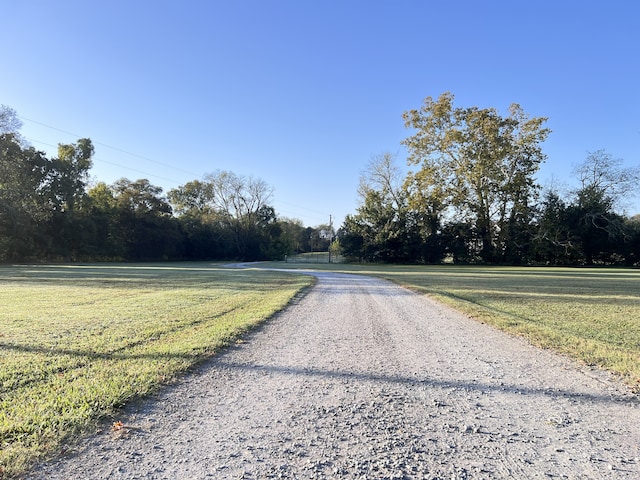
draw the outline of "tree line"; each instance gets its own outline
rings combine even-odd
[[[297,219],[279,218],[271,205],[272,189],[263,181],[225,171],[218,171],[166,192],[144,179],[133,181],[123,178],[109,185],[103,182],[91,184],[89,176],[94,148],[90,139],[84,138],[70,144],[59,144],[57,156],[52,158],[25,142],[19,134],[21,124],[14,109],[0,105],[0,262],[55,261],[138,261],[161,260],[243,260],[282,259],[286,254],[325,250],[330,246],[321,233],[328,226],[306,227]]]
[[[145,179],[90,183],[89,176],[94,148],[90,138],[59,145],[56,157],[50,158],[24,141],[19,133],[21,124],[14,110],[0,105],[0,262],[55,261],[241,260],[282,259],[288,254],[327,250],[333,237],[332,250],[354,261],[428,264],[445,262],[464,263],[549,265],[640,265],[640,215],[629,217],[620,212],[623,201],[639,191],[640,168],[624,168],[622,162],[603,150],[592,152],[573,170],[579,187],[566,193],[554,187],[543,190],[535,178],[546,157],[541,146],[550,133],[544,117],[529,117],[518,104],[512,104],[506,117],[493,108],[456,107],[453,94],[445,93],[436,98],[427,97],[420,108],[403,113],[404,124],[414,132],[403,141],[408,153],[408,172],[402,174],[395,155],[386,153],[373,158],[362,176],[358,191],[361,201],[356,212],[347,216],[336,236],[326,234],[332,226],[305,227],[300,220],[279,217],[271,204],[272,190],[264,181],[220,170],[165,192]]]
[[[619,212],[624,200],[637,192],[640,185],[640,168],[623,168],[622,161],[601,150],[589,153],[584,162],[573,169],[580,186],[568,193],[553,187],[543,190],[536,180],[536,174],[546,158],[541,146],[550,133],[544,117],[531,118],[516,104],[511,105],[508,116],[502,116],[493,108],[455,107],[453,94],[445,93],[436,98],[427,97],[420,109],[408,111],[403,115],[405,126],[415,131],[403,142],[408,152],[408,167],[418,167],[403,176],[394,156],[387,153],[374,158],[362,176],[359,191],[361,203],[356,213],[347,216],[337,236],[344,256],[358,261],[412,263],[439,263],[445,261],[461,263],[560,265],[640,265],[640,215],[629,217]]]

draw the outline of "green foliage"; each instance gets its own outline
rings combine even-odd
[[[415,263],[416,259],[420,257],[420,248],[425,245],[420,239],[418,232],[411,228],[410,220],[405,209],[396,209],[380,192],[373,190],[368,190],[364,203],[358,210],[358,214],[353,216],[347,216],[338,236],[342,249],[342,253],[345,257],[370,262]]]
[[[426,208],[422,208],[424,204],[416,201],[414,185],[409,178],[403,185],[394,155],[387,153],[373,158],[367,170],[360,180],[359,194],[362,201],[357,214],[347,216],[343,226],[338,233],[342,254],[349,259],[371,262],[414,263],[438,263],[444,255],[444,247],[440,233],[440,212],[434,212]]]
[[[2,105],[0,109],[0,262],[122,260],[238,259],[243,260],[280,259],[296,250],[307,251],[312,248],[309,237],[295,221],[279,220],[270,204],[271,188],[261,180],[237,175],[231,172],[219,171],[174,189],[165,196],[161,188],[152,184],[146,179],[131,180],[123,178],[110,185],[100,182],[89,188],[88,181],[94,150],[91,140],[84,138],[72,144],[59,144],[57,158],[49,158],[25,143],[18,133],[21,124],[14,110]]]
[[[86,196],[86,188],[90,169],[92,165],[92,159],[94,148],[90,139],[82,138],[75,144],[58,144],[58,158],[52,160],[52,167],[49,182],[49,187],[52,196],[57,198],[58,210],[73,213],[76,204],[80,204]]]
[[[435,100],[428,96],[421,108],[404,113],[405,126],[415,129],[415,133],[403,142],[409,150],[408,163],[421,166],[421,171],[413,178],[414,194],[431,201],[431,209],[439,211],[445,206],[454,210],[456,218],[473,222],[480,245],[479,254],[482,260],[490,262],[499,261],[514,247],[514,237],[509,233],[528,217],[529,203],[537,188],[533,179],[545,157],[540,146],[550,132],[543,126],[547,118],[529,118],[518,104],[512,104],[507,117],[500,116],[495,109],[463,108],[453,106],[453,94],[445,93]],[[421,191],[426,187],[427,193]]]
[[[181,216],[188,216],[201,218],[205,220],[209,219],[213,221],[217,216],[217,211],[212,183],[195,180],[184,185],[168,191],[168,197],[177,214]]]
[[[40,152],[31,147],[23,147],[19,138],[14,133],[0,134],[0,261],[14,261],[26,258],[37,258],[45,247],[46,230],[42,228],[52,217],[55,205],[55,199],[51,197],[48,183],[53,167],[51,162]]]
[[[354,261],[405,263],[438,263],[445,261],[456,263],[574,265],[638,265],[637,225],[618,212],[626,196],[639,192],[640,168],[622,168],[622,162],[601,150],[590,153],[584,163],[575,168],[581,187],[569,198],[562,198],[556,191],[547,192],[541,201],[535,176],[545,157],[541,145],[551,132],[544,126],[546,118],[529,118],[518,104],[512,104],[505,118],[494,109],[466,108],[454,107],[452,94],[445,93],[435,100],[428,96],[421,108],[404,113],[405,126],[414,129],[414,134],[403,141],[409,150],[408,165],[418,167],[418,171],[409,171],[401,183],[391,154],[375,157],[365,172],[358,191],[362,202],[356,213],[348,216],[338,234],[344,256]]]
[[[332,226],[305,227],[297,220],[279,218],[270,204],[272,189],[261,180],[220,170],[165,193],[146,179],[121,179],[109,186],[101,182],[90,187],[88,183],[94,149],[90,139],[59,145],[57,158],[50,158],[26,144],[19,134],[20,123],[14,110],[0,105],[0,262],[125,260],[129,261],[227,259],[250,261],[280,259],[295,253],[327,251],[335,237],[346,258],[370,262],[416,263],[453,263],[628,265],[640,265],[637,223],[621,214],[625,199],[639,191],[640,168],[623,168],[622,161],[599,149],[574,169],[581,186],[566,199],[553,191],[540,200],[534,176],[545,157],[540,146],[549,134],[544,118],[529,118],[516,103],[504,117],[493,108],[455,107],[453,94],[445,93],[435,100],[428,96],[421,108],[404,113],[405,125],[415,132],[403,142],[409,150],[408,164],[418,169],[402,174],[392,153],[374,156],[364,172],[358,190],[361,201],[356,213],[348,215],[335,236]]]
[[[51,159],[31,147],[24,146],[16,133],[0,134],[0,262],[63,260],[78,261],[105,260],[123,260],[236,259],[249,260],[282,258],[294,248],[291,231],[282,227],[287,223],[278,220],[273,208],[267,204],[270,194],[270,188],[262,181],[240,177],[230,172],[219,172],[202,181],[194,181],[169,192],[169,198],[164,196],[161,188],[144,179],[133,181],[123,178],[110,185],[101,182],[88,189],[88,172],[92,165],[93,145],[89,139],[80,139],[75,144],[59,145],[58,157]],[[174,202],[177,216],[168,200]],[[5,130],[12,125],[9,118]]]

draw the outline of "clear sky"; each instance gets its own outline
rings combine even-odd
[[[404,127],[401,114],[448,90],[456,96],[456,106],[494,107],[506,116],[509,103],[519,103],[530,116],[546,116],[553,132],[543,147],[548,159],[540,173],[540,180],[571,183],[571,166],[584,160],[588,152],[603,149],[629,166],[640,164],[640,3],[636,0],[437,1],[397,0],[172,0],[108,0],[0,0],[0,42],[3,51],[0,63],[0,102],[15,109],[24,122],[22,132],[35,147],[55,155],[57,145],[89,136],[97,147],[91,174],[96,181],[146,178],[166,191],[220,169],[265,180],[274,190],[273,204],[279,215],[301,219],[307,227],[327,223],[331,214],[337,228],[346,214],[356,213],[358,178],[372,156],[388,152],[397,153],[402,165],[407,155],[400,142],[412,133]],[[640,213],[640,203],[636,200],[627,213]]]

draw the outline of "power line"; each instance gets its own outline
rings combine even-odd
[[[93,144],[102,146],[125,154],[134,157],[171,169],[194,176],[196,178],[201,178],[202,175],[152,159],[148,157],[134,153],[124,149],[91,139]],[[102,159],[94,156],[93,160],[119,167],[151,177],[173,183],[176,183],[174,179],[171,179],[114,162]],[[45,123],[17,115],[20,119],[26,121],[78,138],[82,138],[80,134],[75,133],[49,125]],[[312,213],[316,219],[321,217],[315,217],[316,214],[326,219],[327,213],[301,206],[300,204],[294,204],[278,200],[277,204],[286,205]],[[57,149],[57,145],[52,145],[46,142],[40,141],[35,139],[23,137],[28,140]]]
[[[152,159],[148,157],[131,152],[124,149],[101,142],[92,140],[93,144],[102,146],[116,151],[160,165],[164,167],[199,177],[200,175],[190,171],[168,164]],[[18,115],[18,118],[43,126],[47,128],[73,136],[80,139],[82,136],[76,133],[71,132],[34,120]]]
[[[317,210],[309,209],[311,208],[302,207],[298,204],[294,204],[282,201],[279,201],[280,204],[286,205],[304,210],[311,213],[322,216],[323,218],[327,216],[328,215],[326,212],[322,212]]]
[[[103,159],[99,157],[92,157],[92,161],[95,161],[108,164],[139,173],[143,174],[143,175],[167,181],[172,183],[176,183],[174,179],[171,179],[164,177],[148,172],[114,162]],[[49,143],[27,137],[22,137],[29,141],[55,148],[56,146]]]

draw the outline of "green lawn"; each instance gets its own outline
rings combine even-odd
[[[498,267],[445,265],[439,266],[319,265],[313,268],[333,269],[351,273],[377,275],[431,296],[477,319],[509,332],[524,336],[536,345],[555,350],[591,365],[598,366],[618,374],[636,390],[640,392],[640,270],[603,268]]]
[[[88,430],[128,400],[147,394],[238,338],[240,334],[284,307],[296,293],[313,283],[310,277],[256,270],[230,270],[214,264],[177,264],[150,265],[26,266],[0,267],[0,477],[17,475],[39,457],[58,450],[66,438]],[[522,336],[543,347],[553,349],[620,374],[631,386],[640,387],[640,270],[620,269],[534,268],[459,266],[395,266],[318,264],[311,268],[377,275],[436,298],[482,321]],[[276,263],[272,266],[295,268],[294,264]]]
[[[40,455],[56,451],[67,437],[87,430],[128,400],[147,394],[236,339],[242,333],[284,307],[297,292],[311,284],[311,277],[264,271],[231,270],[212,264],[161,264],[147,265],[35,266],[0,267],[0,477],[17,475]]]

